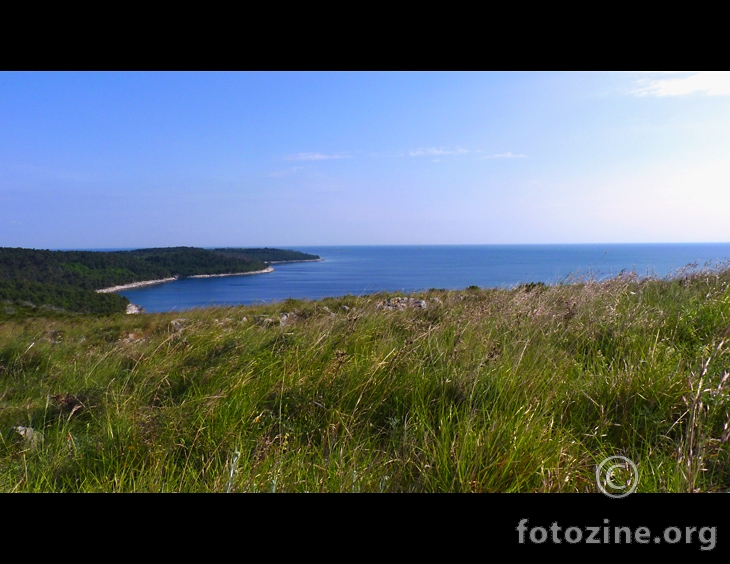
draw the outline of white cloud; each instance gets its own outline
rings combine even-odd
[[[340,159],[353,158],[349,155],[344,153],[331,154],[329,155],[318,153],[308,152],[298,153],[298,154],[285,157],[287,161],[288,160],[314,161],[319,160]]]
[[[419,148],[415,150],[410,150],[409,152],[410,156],[414,157],[419,156],[433,156],[452,155],[468,153],[468,150],[458,147],[453,150],[449,150],[430,147],[432,148]]]
[[[702,93],[708,95],[730,95],[730,71],[703,71],[694,73],[676,73],[682,76],[641,79],[636,82],[636,86],[632,93],[637,96],[679,96],[697,93]]]
[[[508,151],[508,152],[482,157],[483,159],[500,158],[525,158],[528,156],[524,154],[513,154],[512,152]]]

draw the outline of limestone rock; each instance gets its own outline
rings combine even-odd
[[[425,300],[421,300],[410,297],[409,298],[403,297],[394,297],[377,303],[376,304],[376,309],[384,309],[392,311],[395,310],[403,310],[409,307],[423,309],[427,308],[427,304]]]
[[[31,450],[38,448],[42,445],[44,438],[43,434],[41,432],[37,431],[30,427],[20,426],[16,426],[12,428],[23,438],[24,445]]]
[[[189,323],[189,320],[185,318],[179,318],[170,322],[170,325],[174,332],[178,332],[182,330],[187,323]]]
[[[295,321],[299,317],[295,314],[297,313],[290,312],[286,313],[283,313],[280,315],[279,322],[281,326],[289,325]]]

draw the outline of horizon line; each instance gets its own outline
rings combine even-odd
[[[540,246],[544,247],[553,246],[626,245],[717,245],[730,244],[730,241],[658,241],[614,242],[604,241],[602,242],[580,242],[532,243],[399,243],[374,244],[370,243],[348,244],[330,244],[262,245],[249,246],[245,245],[216,245],[208,246],[183,245],[116,247],[6,247],[1,248],[9,248],[35,250],[62,251],[79,251],[106,252],[162,248],[200,248],[208,250],[217,249],[243,248],[256,249],[316,248],[367,247],[444,247],[485,246],[501,247],[516,246]]]

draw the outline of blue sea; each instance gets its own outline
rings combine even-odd
[[[142,306],[148,312],[178,311],[215,305],[246,305],[284,300],[288,298],[315,299],[348,295],[364,295],[382,291],[412,292],[434,288],[447,289],[463,289],[471,285],[488,288],[513,286],[528,282],[560,283],[583,277],[602,279],[613,277],[624,271],[635,272],[641,276],[666,277],[691,264],[699,268],[730,260],[730,243],[708,244],[611,244],[555,245],[363,246],[285,247],[319,255],[324,261],[276,264],[272,273],[254,275],[180,280],[137,289],[121,291],[132,303]]]

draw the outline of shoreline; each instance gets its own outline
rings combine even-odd
[[[163,279],[144,281],[137,282],[105,288],[96,290],[97,293],[108,293],[128,289],[136,288],[178,280],[180,278],[176,276],[177,277],[172,277]]]
[[[185,278],[212,278],[217,277],[238,276],[249,275],[273,272],[275,270],[271,267],[266,267],[268,268],[262,270],[239,273],[216,274],[204,275],[206,274],[198,275],[192,275]]]
[[[215,277],[238,276],[268,273],[275,271],[272,267],[268,267],[262,270],[239,273],[215,274],[205,275],[207,274],[198,275],[194,275],[182,278],[179,276],[161,279],[136,282],[96,290],[97,293],[108,293],[137,288],[158,284],[174,281],[187,278],[210,278]]]
[[[97,293],[108,293],[115,292],[169,282],[187,278],[209,278],[233,276],[239,276],[269,273],[275,271],[271,264],[279,264],[301,262],[323,262],[323,258],[315,259],[288,260],[278,261],[270,261],[264,262],[268,267],[262,270],[236,273],[214,274],[209,274],[193,275],[185,277],[176,276],[162,279],[151,280],[135,282],[96,290]]]
[[[267,261],[264,263],[269,264],[282,264],[286,263],[305,262],[320,262],[325,260],[323,258],[319,258],[317,259],[297,259],[291,260],[271,261]]]

